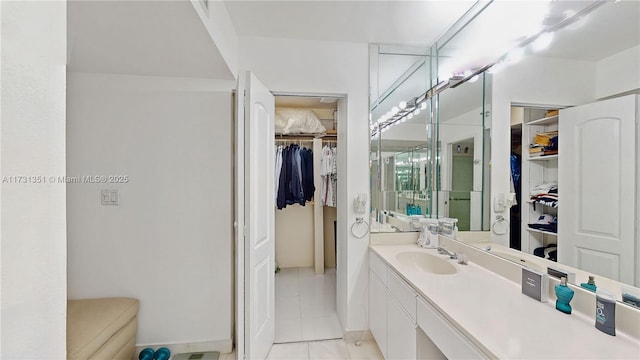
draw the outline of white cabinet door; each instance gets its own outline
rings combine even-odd
[[[560,110],[559,129],[561,136],[559,144],[559,167],[558,262],[570,265],[598,275],[604,276],[630,284],[634,283],[634,262],[635,246],[634,242],[635,206],[635,176],[636,152],[635,142],[636,124],[636,94]]]
[[[386,314],[387,310],[386,299],[386,290],[383,283],[373,271],[370,271],[369,276],[370,301],[369,302],[369,326],[372,334],[375,339],[382,354],[387,358],[387,327]]]
[[[416,341],[416,326],[414,321],[402,309],[399,304],[391,294],[387,292],[387,325],[388,329],[387,334],[387,346],[386,360],[401,360],[416,359],[417,354]]]

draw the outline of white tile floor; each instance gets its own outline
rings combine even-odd
[[[325,268],[325,275],[316,275],[312,267],[305,268],[284,268],[276,274],[275,302],[275,343],[285,343],[316,340],[337,339],[342,338],[343,332],[336,313],[336,275],[335,268]]]
[[[358,346],[353,343],[346,343],[343,339],[337,340],[330,340],[307,342],[303,342],[280,344],[274,344],[271,349],[266,360],[314,360],[318,359],[337,360],[383,360],[384,358],[374,340],[364,341]],[[235,353],[221,354],[220,360],[236,360]]]

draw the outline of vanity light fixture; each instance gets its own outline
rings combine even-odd
[[[398,106],[400,108],[398,109],[404,110],[406,108],[407,104],[407,102],[405,101],[401,101]]]
[[[552,32],[545,32],[541,34],[533,41],[532,40],[531,46],[534,51],[540,51],[545,49],[548,48],[551,43],[553,39],[554,35]]]
[[[509,64],[515,64],[522,60],[524,57],[525,53],[525,49],[521,47],[518,47],[513,49],[506,55],[505,61]]]

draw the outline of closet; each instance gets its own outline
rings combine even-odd
[[[336,260],[337,174],[337,98],[289,96],[274,96],[276,105],[274,151],[276,170],[274,195],[276,199],[275,222],[276,297],[275,343],[331,339],[342,337],[342,330],[336,312]]]
[[[511,247],[555,261],[557,260],[557,251],[558,237],[557,233],[558,195],[558,110],[552,107],[513,106],[511,113],[512,133],[511,178],[518,205],[511,208],[512,227],[511,242]],[[521,229],[515,229],[517,223]]]
[[[337,175],[335,169],[328,175],[323,171],[324,159],[328,158],[324,154],[328,150],[335,155],[337,150],[336,120],[337,106],[335,99],[289,96],[276,96],[276,135],[275,142],[276,150],[298,149],[305,151],[311,150],[313,162],[313,194],[304,193],[307,201],[282,205],[282,198],[277,206],[275,218],[276,242],[276,261],[279,268],[300,267],[314,267],[316,274],[322,274],[325,267],[335,267],[335,237],[334,224],[336,220],[335,200],[331,198],[335,192]],[[291,186],[293,184],[281,184],[276,178],[276,187]],[[326,187],[328,179],[329,191],[321,194]],[[281,174],[280,169],[276,169],[276,174]],[[331,161],[335,165],[335,157]]]

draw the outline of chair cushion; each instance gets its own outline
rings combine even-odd
[[[121,329],[126,328],[126,332],[131,332],[132,320],[136,320],[133,324],[135,334],[139,304],[138,300],[130,298],[101,298],[97,299],[69,300],[67,308],[67,359],[88,359],[113,338]]]

